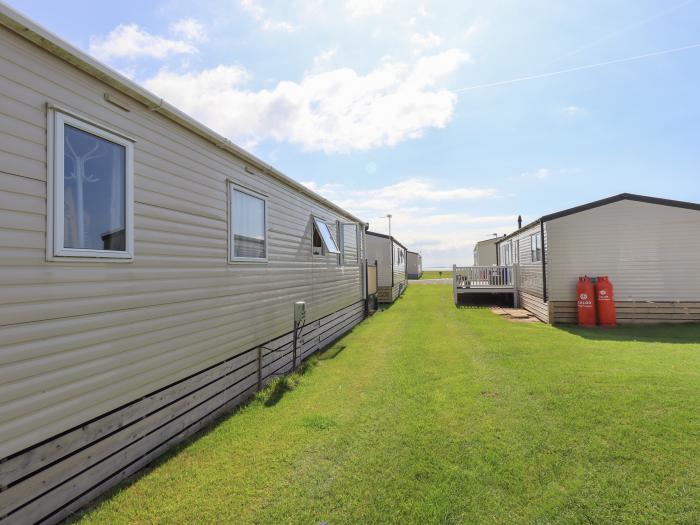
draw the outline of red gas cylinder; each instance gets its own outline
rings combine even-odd
[[[576,287],[577,302],[578,322],[580,326],[596,326],[596,313],[594,296],[595,292],[593,283],[588,276],[580,277]]]
[[[616,326],[616,311],[614,297],[613,285],[609,280],[607,276],[598,276],[595,288],[596,304],[598,315],[598,321],[601,326]]]

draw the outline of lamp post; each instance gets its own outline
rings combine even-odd
[[[386,216],[388,219],[388,231],[390,237],[391,235],[391,222],[392,214],[387,214]]]

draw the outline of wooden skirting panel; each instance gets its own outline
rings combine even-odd
[[[519,294],[519,299],[520,307],[527,310],[540,320],[546,323],[549,323],[549,311],[548,304],[540,298],[521,291]]]
[[[618,324],[644,324],[700,322],[700,302],[638,302],[616,301],[617,320]],[[576,301],[549,301],[553,322],[557,324],[577,324],[577,310]]]
[[[406,281],[401,281],[396,283],[395,283],[393,287],[378,287],[377,292],[378,303],[392,303],[402,294],[406,287]]]
[[[290,371],[292,366],[293,337],[291,332],[263,345],[258,363],[258,346],[120,408],[0,461],[0,524],[57,523],[153,461],[176,444],[231,412],[276,376]],[[358,302],[339,311],[307,324],[300,335],[298,354],[303,359],[328,346],[364,319],[364,303]]]

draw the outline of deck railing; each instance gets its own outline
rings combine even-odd
[[[513,301],[516,308],[519,304],[518,291],[518,265],[512,265],[474,266],[460,267],[453,265],[453,292],[455,305],[459,303],[458,298],[459,294],[476,293],[498,293],[505,292],[513,294]]]
[[[454,266],[454,274],[457,288],[500,288],[513,287],[514,283],[514,272],[512,266],[478,266],[460,267]]]

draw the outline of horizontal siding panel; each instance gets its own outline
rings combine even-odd
[[[547,261],[550,298],[557,301],[575,300],[575,285],[579,275],[608,275],[614,286],[616,300],[621,301],[700,301],[700,279],[695,277],[700,263],[700,212],[692,210],[632,201],[621,201],[547,222],[547,229],[551,238],[551,254]]]
[[[520,292],[519,295],[520,306],[533,314],[541,321],[547,323],[549,322],[549,306],[539,297],[522,292]]]
[[[299,299],[307,302],[308,318],[313,321],[362,300],[361,267],[338,267],[334,256],[318,259],[311,257],[311,215],[346,223],[349,219],[268,175],[247,171],[247,163],[132,101],[128,113],[104,102],[104,93],[112,90],[2,28],[0,36],[0,123],[6,123],[12,148],[0,146],[0,343],[0,458],[106,413],[121,405],[289,331],[292,321],[292,304]],[[47,101],[73,110],[99,125],[107,126],[135,139],[135,256],[132,262],[84,261],[46,261],[46,159],[45,142]],[[269,262],[265,264],[228,264],[227,179],[267,195],[269,218]]]
[[[46,169],[45,154],[43,159],[31,159],[0,148],[0,165],[5,172],[42,181],[46,180]]]
[[[4,229],[15,231],[22,231],[39,232],[43,236],[46,229],[46,217],[42,214],[37,214],[18,211],[11,211],[0,209],[0,224],[2,224]]]
[[[22,177],[18,175],[0,171],[0,185],[3,189],[3,193],[0,193],[0,197],[5,197],[4,193],[7,192],[11,194],[35,197],[41,201],[45,200],[46,185],[44,181],[37,181],[31,178]],[[15,208],[6,208],[10,210]],[[17,198],[13,195],[12,198]],[[7,202],[3,200],[2,202]]]

